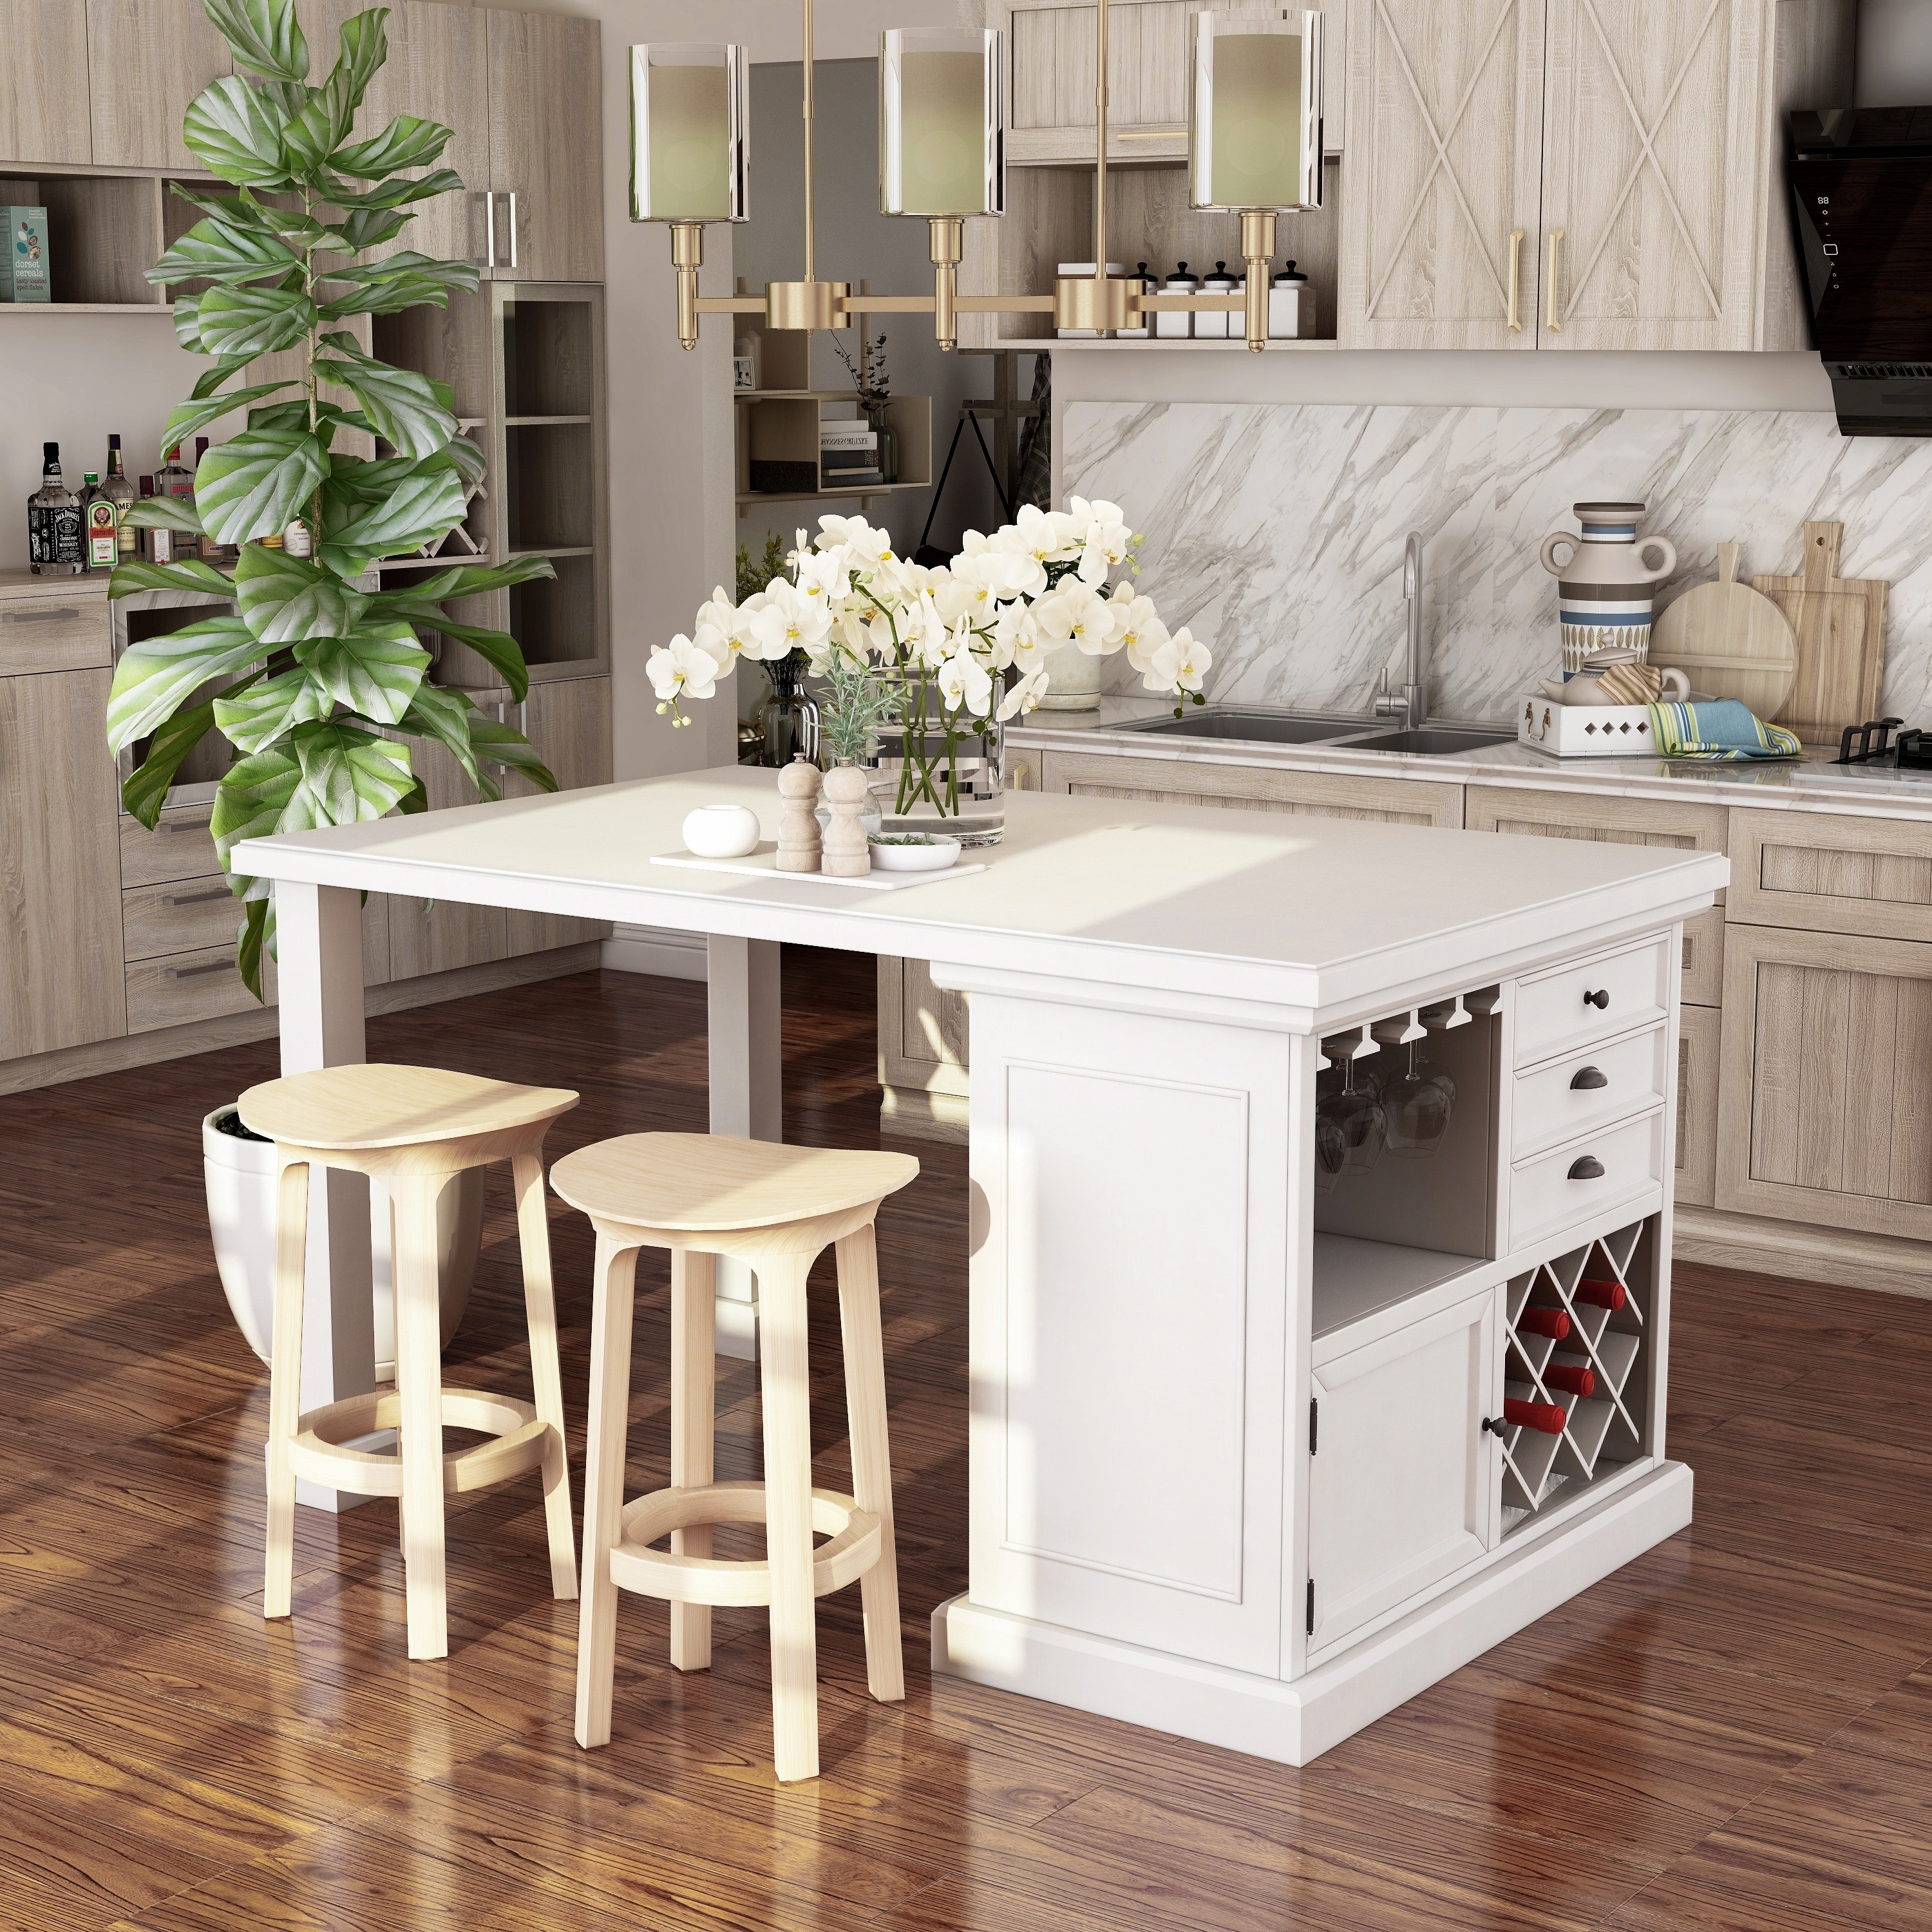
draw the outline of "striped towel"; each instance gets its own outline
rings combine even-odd
[[[1656,750],[1664,757],[1726,760],[1791,758],[1801,754],[1802,743],[1795,734],[1783,728],[1761,721],[1740,700],[1724,700],[1700,703],[1651,704],[1648,707]]]

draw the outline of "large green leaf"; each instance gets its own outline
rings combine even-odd
[[[192,498],[163,496],[138,500],[124,513],[123,520],[138,527],[168,529],[196,535],[203,534],[203,527]]]
[[[433,627],[445,636],[461,643],[483,658],[500,674],[514,699],[520,703],[528,694],[528,673],[520,645],[509,634],[437,616]]]
[[[414,776],[407,747],[394,740],[336,720],[298,726],[290,741],[301,769],[303,789],[310,796],[317,824],[342,824],[380,818],[394,808],[411,787]]]
[[[397,726],[400,732],[431,738],[445,746],[454,756],[480,796],[493,802],[502,794],[494,778],[478,767],[472,748],[471,732],[478,715],[472,701],[460,691],[425,683],[418,688]]]
[[[208,532],[223,543],[241,544],[257,536],[281,531],[328,473],[328,458],[316,438],[304,430],[250,430],[207,452],[196,472],[196,505]]]
[[[133,645],[122,656],[112,680],[106,716],[108,747],[115,753],[158,728],[203,684],[246,670],[265,655],[265,647],[238,616],[221,616]]]
[[[403,113],[394,117],[381,134],[367,141],[342,148],[327,158],[331,168],[338,174],[369,181],[434,164],[453,135],[452,128],[432,121]]]
[[[157,729],[149,737],[148,754],[122,784],[121,797],[125,810],[152,831],[156,825],[180,766],[214,724],[213,705],[207,702],[185,708]]]
[[[265,946],[272,955],[274,949],[274,908],[272,899],[266,894],[258,898],[250,898],[244,904],[243,922],[237,936],[237,965],[245,986],[258,1001],[266,1004],[263,978],[263,956]]]
[[[463,188],[461,176],[446,167],[418,177],[398,176],[387,179],[373,189],[358,191],[346,179],[328,173],[320,177],[329,204],[346,210],[385,210]]]
[[[442,448],[458,432],[458,421],[436,384],[419,372],[396,368],[368,357],[340,356],[318,360],[315,366],[319,377],[352,390],[379,435],[404,456],[422,458]]]
[[[157,564],[139,559],[116,564],[110,580],[109,594],[112,601],[146,590],[181,590],[198,593],[211,593],[226,601],[232,593],[228,580],[211,565],[196,557],[167,564]]]
[[[179,404],[170,414],[161,440],[164,449],[184,442],[209,424],[262,398],[274,394],[290,386],[289,382],[283,381],[261,384]]]
[[[220,781],[211,815],[211,832],[224,869],[230,871],[232,846],[246,838],[271,836],[279,831],[307,829],[318,821],[304,806],[297,806],[294,822],[284,822],[302,787],[300,763],[288,746],[279,745],[238,760]]]
[[[396,236],[413,217],[411,213],[389,210],[356,210],[348,211],[337,224],[334,232],[350,252],[356,252],[380,245]]]
[[[392,612],[440,625],[440,604],[446,600],[476,596],[535,580],[554,578],[554,566],[547,557],[530,556],[514,558],[500,566],[457,566],[414,581],[406,590],[380,592],[370,601],[371,613]]]
[[[298,109],[291,113],[284,134],[285,148],[297,167],[305,173],[318,170],[350,133],[356,104],[350,75],[338,65],[320,87],[311,91]]]
[[[183,122],[183,139],[187,146],[220,178],[236,184],[273,188],[287,186],[291,176],[284,147],[284,116],[273,98],[237,74],[218,79],[191,103]]]
[[[389,9],[377,7],[354,16],[343,23],[339,31],[338,66],[346,74],[353,106],[360,106],[370,80],[386,60],[388,49],[384,26]]]
[[[555,775],[543,764],[538,754],[524,735],[513,728],[480,716],[471,722],[471,742],[476,755],[519,772],[544,792],[556,792],[560,788]]]
[[[293,0],[203,0],[207,16],[229,44],[237,65],[271,80],[298,83],[305,80],[309,70],[309,51],[296,16]]]
[[[350,589],[338,575],[311,562],[254,543],[243,545],[234,572],[234,589],[244,622],[266,644],[291,643],[311,638],[344,636],[354,628],[368,602],[367,595]]]
[[[406,268],[395,274],[374,276],[321,305],[319,312],[323,319],[332,321],[358,314],[384,315],[423,306],[447,308],[451,288],[473,290],[475,271],[452,262],[450,274],[422,274]],[[338,282],[346,278],[332,274],[326,279]]]
[[[288,288],[273,287],[214,288],[200,297],[196,325],[202,351],[229,358],[244,354],[251,357],[287,349],[301,340],[315,320],[315,306],[298,286]]]
[[[210,217],[196,223],[146,272],[148,280],[162,285],[202,277],[231,286],[269,278],[280,278],[301,268],[300,259],[277,236],[247,230]]]
[[[190,393],[192,400],[202,400],[214,394],[229,379],[246,368],[253,358],[244,355],[226,357],[201,374]]]
[[[419,690],[431,660],[406,622],[393,621],[362,626],[346,637],[322,638],[297,645],[296,656],[332,698],[357,715],[383,724],[394,724],[402,718]]]
[[[260,204],[244,193],[226,194],[192,182],[171,182],[168,184],[170,194],[217,218],[237,226],[251,226],[271,232],[270,225],[263,220]]]
[[[412,476],[398,483],[386,502],[371,507],[341,526],[329,524],[318,550],[318,560],[342,576],[356,577],[376,560],[418,549],[446,533],[463,519],[466,509],[462,484],[453,470],[446,468],[430,475]]]
[[[200,333],[199,314],[200,297],[194,296],[178,298],[172,305],[172,314],[178,343],[181,347],[191,353],[207,353]]]
[[[298,724],[329,716],[333,708],[331,697],[304,668],[298,666],[274,676],[235,689],[213,700],[213,719],[224,734],[244,754],[253,754],[268,747]]]

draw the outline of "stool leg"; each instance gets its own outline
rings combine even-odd
[[[512,1168],[518,1209],[536,1406],[538,1414],[551,1427],[542,1466],[554,1597],[566,1600],[578,1594],[562,1397],[557,1352],[555,1305],[542,1160],[532,1153],[514,1157]]]
[[[715,1306],[716,1257],[707,1252],[675,1249],[671,1257],[672,1378],[670,1483],[675,1488],[699,1488],[712,1483],[714,1471],[716,1324]],[[675,1668],[687,1671],[707,1669],[711,1663],[711,1606],[674,1602],[670,1606],[670,1659]],[[672,1532],[670,1544],[673,1552],[708,1557],[712,1553],[712,1526],[700,1525]]]
[[[610,1736],[617,1589],[610,1576],[608,1556],[621,1532],[637,1248],[619,1248],[600,1232],[595,1264],[574,1736],[585,1749],[607,1744]]]
[[[878,1701],[902,1701],[904,1694],[892,1489],[874,1228],[869,1224],[836,1244],[854,1498],[860,1509],[878,1516],[882,1531],[878,1559],[860,1580],[869,1690]]]
[[[806,1253],[754,1258],[760,1300],[760,1359],[767,1552],[772,1590],[770,1612],[775,1769],[781,1782],[814,1778],[818,1768],[806,1281],[812,1256]]]
[[[269,1620],[291,1614],[296,1481],[289,1451],[299,1426],[309,1169],[306,1162],[284,1162],[278,1168],[276,1198],[274,1286],[271,1354],[271,1382],[266,1472],[267,1502],[263,1614]]]
[[[442,1177],[408,1175],[394,1178],[396,1246],[394,1268],[402,1514],[409,1654],[412,1660],[438,1660],[448,1654],[442,1422],[436,1197]]]

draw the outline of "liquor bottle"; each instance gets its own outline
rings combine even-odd
[[[118,538],[116,506],[102,488],[98,472],[84,472],[84,486],[80,500],[87,570],[112,569],[118,558]]]
[[[127,519],[127,512],[135,500],[135,491],[125,473],[120,435],[111,434],[108,440],[108,469],[102,485],[104,494],[115,504],[118,561],[134,559],[138,550],[138,530]]]
[[[57,442],[44,443],[44,475],[41,488],[28,499],[28,516],[30,568],[34,574],[80,574],[85,568],[80,500],[64,485]]]
[[[1516,1324],[1520,1331],[1542,1336],[1558,1342],[1568,1338],[1570,1326],[1570,1316],[1563,1310],[1540,1307],[1526,1308]]]
[[[185,498],[191,501],[194,495],[193,474],[180,461],[180,446],[178,443],[166,452],[164,466],[156,475],[157,494],[160,496]]]
[[[154,526],[136,532],[142,543],[142,553],[148,562],[162,565],[174,561],[173,541],[176,532],[165,527]],[[140,478],[140,496],[143,500],[152,499],[155,494],[155,477],[145,474]]]
[[[226,554],[224,546],[214,538],[204,531],[198,541],[200,557],[210,561],[220,560]],[[197,478],[200,464],[209,446],[210,440],[207,436],[197,436],[195,440],[195,470]]]

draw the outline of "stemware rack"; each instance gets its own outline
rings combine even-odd
[[[1360,1059],[1378,1053],[1384,1046],[1403,1045],[1420,1040],[1429,1034],[1449,1031],[1494,1012],[1499,1000],[1499,988],[1492,986],[1450,999],[1427,1004],[1370,1022],[1321,1040],[1317,1070],[1325,1070],[1346,1060]]]
[[[1539,1264],[1508,1282],[1504,1424],[1498,1433],[1504,1460],[1503,1498],[1506,1534],[1567,1493],[1637,1456],[1642,1445],[1647,1323],[1642,1255],[1648,1222],[1640,1220]]]

